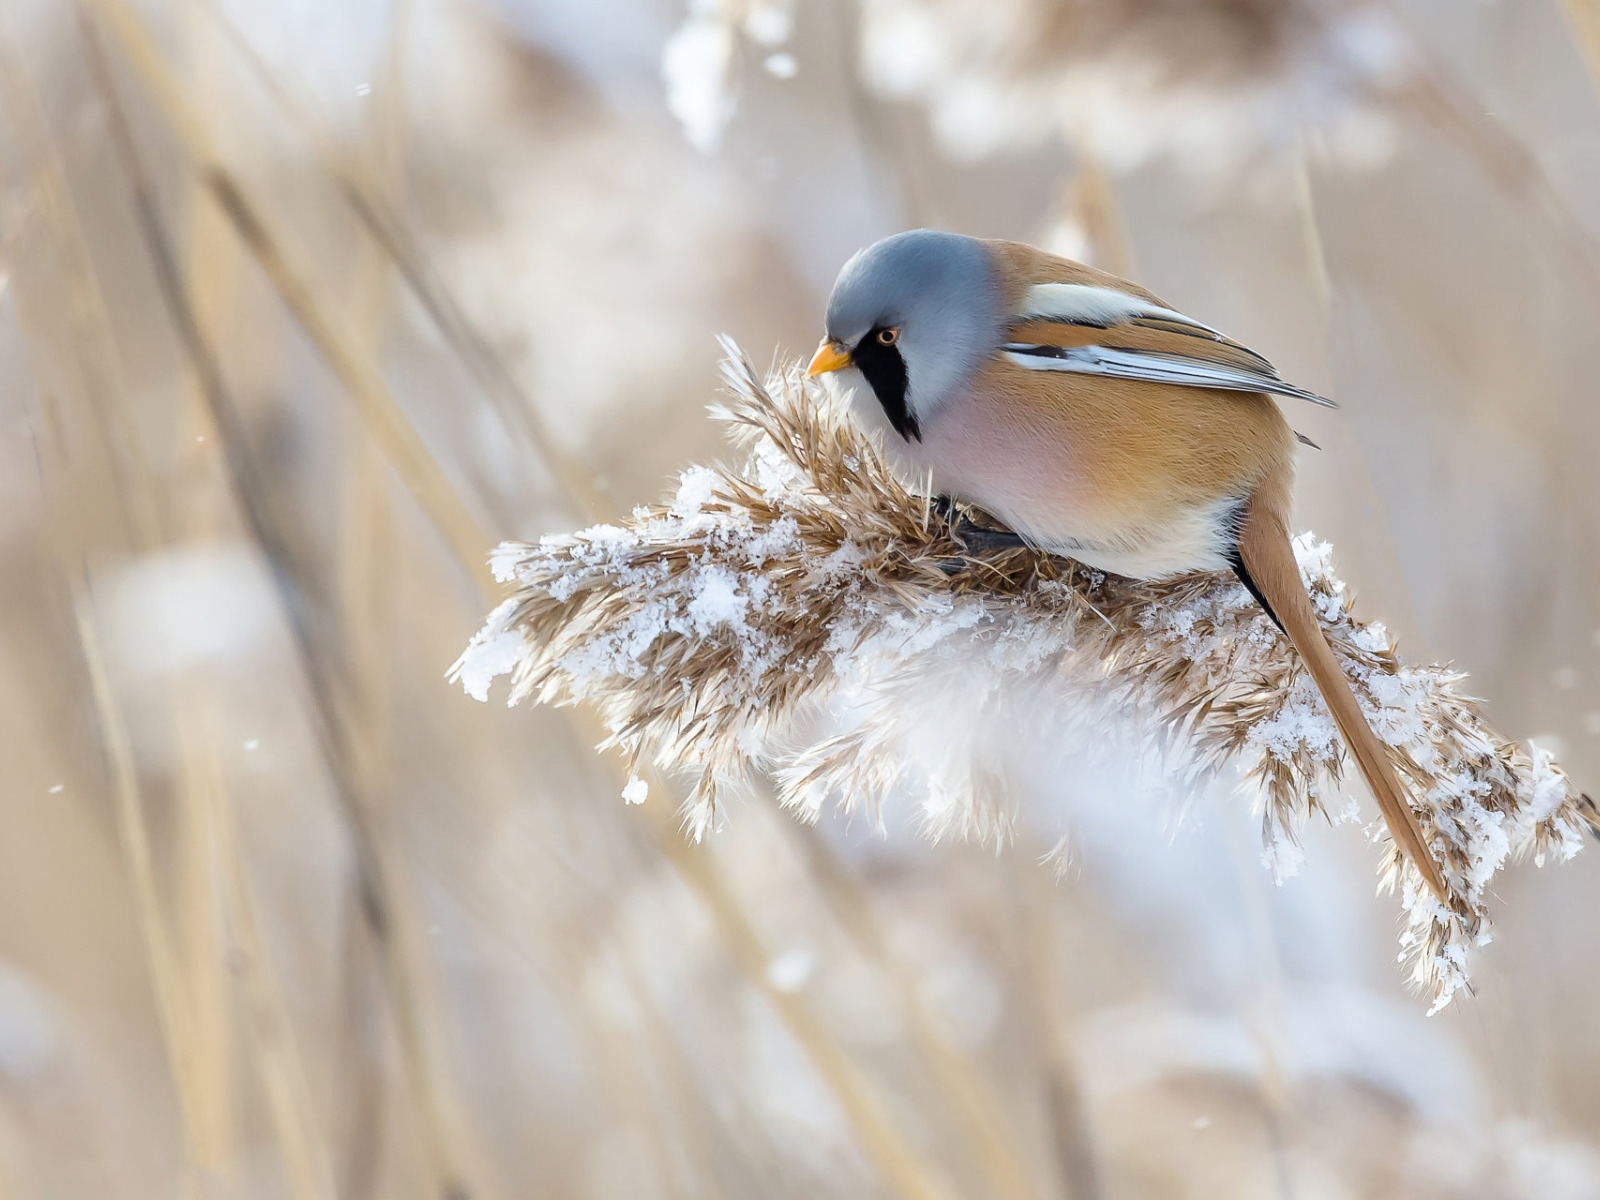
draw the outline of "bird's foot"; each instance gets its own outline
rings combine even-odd
[[[1027,548],[1027,542],[1019,535],[1010,531],[986,529],[965,520],[961,525],[952,527],[952,536],[970,553],[984,554],[998,551]]]
[[[952,560],[943,568],[947,574],[954,575],[966,569],[967,559],[995,552],[1024,548],[1028,545],[1021,536],[1008,530],[997,530],[979,526],[957,507],[956,502],[948,495],[935,496],[932,507],[946,522],[950,536],[962,550],[961,558]]]

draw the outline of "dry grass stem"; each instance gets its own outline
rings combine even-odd
[[[1019,873],[1018,924],[1023,943],[1024,1002],[1036,1044],[1042,1048],[1041,1085],[1045,1095],[1051,1147],[1065,1200],[1104,1200],[1105,1190],[1086,1098],[1082,1090],[1070,1007],[1063,1002],[1063,979],[1056,911],[1058,877],[1041,869]]]
[[[320,168],[428,315],[513,437],[550,471],[568,499],[592,520],[612,508],[590,472],[564,449],[500,356],[474,325],[383,189],[352,167],[319,118],[290,92],[216,0],[200,0],[251,74],[291,124],[306,138]],[[392,58],[388,70],[398,69]]]
[[[880,968],[905,1016],[909,1035],[920,1057],[924,1060],[954,1116],[972,1140],[974,1153],[987,1173],[996,1198],[1025,1198],[1035,1195],[1014,1131],[1005,1119],[1005,1110],[986,1077],[942,1036],[918,994],[916,977],[894,954],[873,911],[870,894],[852,876],[817,831],[805,827],[797,840],[811,875],[828,902],[833,915],[861,953]]]
[[[230,799],[210,740],[198,739],[185,761],[195,802],[201,806],[210,836],[218,890],[217,917],[225,918],[230,936],[226,954],[219,961],[232,985],[228,1000],[242,1009],[248,1052],[262,1086],[268,1114],[281,1153],[290,1194],[297,1200],[332,1200],[337,1196],[325,1131],[316,1108],[284,991],[262,942],[254,903],[244,871]],[[190,731],[209,732],[200,713],[189,714]]]
[[[21,148],[31,190],[44,224],[68,295],[67,325],[77,351],[73,367],[84,398],[94,416],[110,469],[126,503],[121,519],[130,542],[144,550],[159,544],[164,536],[159,511],[147,482],[150,474],[132,418],[118,399],[125,392],[122,367],[112,337],[105,302],[82,231],[82,224],[68,184],[61,156],[52,139],[37,95],[7,29],[0,25],[0,104]]]
[[[1401,96],[1422,119],[1474,161],[1507,197],[1529,212],[1567,256],[1590,296],[1600,297],[1600,243],[1559,189],[1535,152],[1513,130],[1495,116],[1458,79],[1441,67],[1412,79]]]
[[[80,647],[92,694],[114,807],[116,827],[149,969],[151,986],[161,1023],[185,1132],[185,1142],[191,1165],[216,1167],[207,1147],[208,1118],[203,1098],[202,1065],[197,1046],[180,956],[162,910],[152,848],[133,750],[127,727],[106,673],[96,618],[86,589],[74,580],[73,597]]]
[[[920,795],[928,832],[1003,841],[1016,825],[1017,766],[988,745],[999,730],[1030,731],[1087,759],[1113,735],[1133,739],[1122,751],[1155,761],[1190,792],[1237,764],[1261,790],[1265,855],[1280,879],[1299,866],[1298,829],[1311,812],[1348,820],[1323,804],[1343,770],[1343,747],[1296,655],[1232,577],[1199,575],[1152,583],[1107,576],[1031,550],[974,558],[927,503],[892,476],[877,444],[846,420],[837,402],[793,368],[764,381],[730,345],[731,405],[718,413],[751,451],[742,467],[688,470],[670,504],[638,508],[628,523],[500,547],[492,565],[514,588],[455,666],[454,676],[481,699],[497,674],[512,675],[512,701],[587,702],[599,710],[613,746],[694,779],[685,818],[697,839],[713,824],[721,789],[757,768],[774,773],[782,803],[810,818],[831,800],[870,812],[906,790]],[[1366,712],[1410,786],[1422,825],[1449,882],[1449,903],[1437,902],[1386,837],[1380,875],[1401,893],[1413,977],[1442,1006],[1467,980],[1467,951],[1488,940],[1487,890],[1513,855],[1570,857],[1581,847],[1586,805],[1544,750],[1511,744],[1490,730],[1453,669],[1402,664],[1384,627],[1354,618],[1326,546],[1304,537],[1296,544],[1305,580]]]
[[[805,1052],[810,1063],[844,1113],[863,1152],[893,1194],[910,1200],[942,1200],[953,1195],[934,1164],[907,1141],[875,1088],[871,1086],[847,1052],[843,1050],[803,995],[774,985],[769,968],[774,958],[709,858],[663,827],[657,834],[663,852],[715,918],[720,936],[730,957],[773,1008]],[[667,820],[663,806],[648,809],[647,820],[664,825]]]
[[[476,1195],[468,1184],[457,1105],[449,1094],[433,1036],[430,993],[413,936],[399,917],[408,910],[398,900],[397,866],[364,792],[360,743],[353,733],[349,699],[313,644],[292,583],[285,574],[297,556],[285,521],[277,511],[223,378],[217,353],[201,328],[110,73],[96,30],[86,18],[83,27],[90,66],[110,120],[112,142],[128,178],[134,209],[157,279],[159,291],[223,445],[223,460],[244,520],[271,567],[305,678],[326,763],[352,838],[363,905],[379,951],[386,992],[409,1069],[427,1108],[426,1140],[438,1195],[449,1197]]]
[[[1592,81],[1600,87],[1600,3],[1595,0],[1560,0],[1560,6],[1567,19]]]
[[[162,64],[146,33],[120,0],[86,0],[101,14],[199,173],[200,178],[292,312],[356,400],[361,416],[401,479],[468,570],[479,576],[474,560],[485,540],[420,440],[370,360],[342,324],[334,321],[302,273],[290,265],[239,181],[217,162],[207,129]],[[916,1198],[940,1197],[946,1190],[911,1148],[865,1080],[802,997],[780,993],[764,984],[768,959],[755,932],[715,870],[703,856],[686,855],[674,833],[659,827],[656,834],[668,857],[709,910],[735,963],[766,995],[852,1123],[864,1151],[896,1194]],[[169,280],[167,299],[205,389],[219,401],[226,396],[213,350],[208,347],[178,286]],[[272,542],[274,524],[264,506],[266,489],[251,484],[238,490],[260,502],[245,512],[257,534]],[[142,219],[158,268],[171,257],[148,204]],[[412,992],[391,989],[403,1029]],[[244,455],[229,465],[241,481],[255,474]],[[222,442],[237,455],[244,439],[223,429]],[[229,423],[229,405],[223,401],[212,405],[220,427]],[[329,680],[312,687],[313,696],[336,700]],[[575,498],[585,508],[596,503],[592,486]],[[341,731],[340,721],[323,720],[323,735]],[[368,879],[378,862],[363,854]],[[338,765],[350,756],[341,751],[329,760]],[[367,837],[358,837],[358,851],[370,848]],[[420,1062],[421,1046],[410,1047],[414,1062]],[[131,155],[131,141],[123,137],[123,152]],[[335,702],[335,714],[348,706]]]
[[[423,512],[466,564],[473,560],[466,548],[482,544],[481,527],[395,399],[374,362],[359,352],[358,342],[310,280],[309,272],[291,257],[248,189],[220,162],[204,122],[171,75],[139,21],[120,0],[79,0],[81,6],[92,7],[113,35],[128,64],[134,68],[167,125],[177,139],[203,187],[227,217],[239,237],[358,408],[364,423],[408,488],[420,499]],[[95,21],[85,14],[86,40],[95,45]]]
[[[1075,151],[1076,168],[1069,184],[1063,207],[1063,218],[1081,230],[1093,255],[1093,261],[1102,268],[1125,278],[1132,278],[1137,275],[1132,244],[1117,195],[1116,184],[1097,157],[1088,148],[1078,147]]]
[[[54,523],[57,563],[74,596],[80,649],[85,663],[113,798],[118,838],[143,942],[146,963],[182,1119],[187,1161],[211,1171],[229,1159],[225,1070],[214,1051],[223,1032],[205,1019],[220,982],[219,960],[186,953],[186,939],[175,935],[167,919],[137,764],[127,727],[107,674],[83,572],[85,558],[101,539],[150,551],[163,539],[163,527],[147,464],[139,446],[103,294],[65,174],[63,160],[8,29],[0,32],[0,104],[17,139],[48,246],[47,269],[58,271],[65,296],[53,307],[44,280],[25,270],[19,280],[20,306],[32,316],[24,335],[41,361],[47,357],[45,329],[64,329],[75,354],[67,388],[68,404],[81,409],[95,444],[75,447],[58,430],[46,439],[51,474],[68,493],[93,462],[106,465],[117,502],[111,510],[85,503],[67,506]]]

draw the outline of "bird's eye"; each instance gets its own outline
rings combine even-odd
[[[879,344],[886,346],[892,346],[898,341],[899,333],[898,329],[888,328],[877,331],[876,338]]]

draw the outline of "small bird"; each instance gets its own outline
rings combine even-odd
[[[827,305],[825,338],[809,365],[809,375],[842,372],[858,419],[881,432],[892,464],[911,479],[931,479],[936,492],[976,505],[1006,523],[1027,543],[1111,573],[1146,580],[1202,571],[1232,570],[1297,649],[1382,811],[1391,833],[1441,900],[1444,883],[1386,750],[1367,722],[1324,634],[1300,576],[1288,534],[1296,438],[1271,396],[1284,396],[1332,406],[1330,401],[1284,382],[1268,360],[1126,280],[1023,244],[916,229],[886,238],[859,252],[843,266]]]

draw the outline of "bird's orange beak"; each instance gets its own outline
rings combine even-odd
[[[808,378],[846,368],[852,364],[850,353],[832,341],[824,340],[818,348],[807,369]]]

